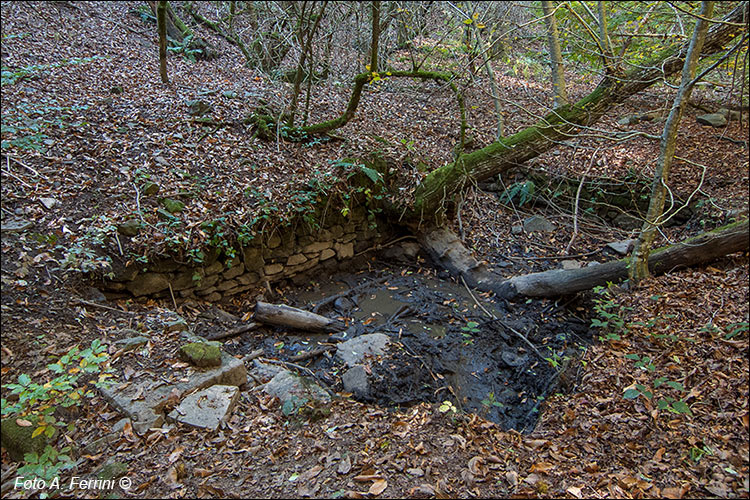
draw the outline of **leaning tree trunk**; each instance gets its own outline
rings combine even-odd
[[[426,217],[434,217],[439,224],[443,206],[450,205],[453,194],[472,181],[480,182],[494,177],[511,167],[525,162],[554,147],[557,142],[570,139],[581,126],[588,126],[598,121],[612,107],[682,69],[687,50],[687,45],[676,51],[669,49],[652,60],[626,74],[622,79],[608,74],[597,88],[590,94],[576,103],[557,108],[536,124],[477,151],[460,156],[457,160],[433,171],[424,178],[416,190],[412,218],[422,221]],[[743,3],[729,14],[722,23],[715,24],[708,32],[702,54],[706,56],[722,51],[727,43],[744,28],[743,20],[747,14],[748,4]]]
[[[699,18],[696,24],[683,68],[680,87],[674,99],[673,105],[665,124],[660,145],[660,153],[655,172],[649,206],[645,221],[633,252],[630,270],[630,278],[635,282],[647,277],[649,273],[648,256],[650,249],[655,237],[656,230],[662,222],[663,212],[666,199],[666,190],[676,148],[677,136],[680,121],[695,83],[695,78],[699,59],[710,19],[713,13],[713,2],[704,0]]]
[[[557,107],[567,104],[568,100],[565,84],[564,69],[563,60],[559,40],[559,36],[555,14],[556,10],[550,0],[541,0],[547,32],[548,39],[553,88],[554,90],[554,104]]]

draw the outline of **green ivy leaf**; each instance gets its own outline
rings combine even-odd
[[[624,400],[625,399],[635,399],[640,395],[640,391],[639,390],[630,388],[632,389],[626,389],[623,395]]]

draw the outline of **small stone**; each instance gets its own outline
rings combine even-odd
[[[266,265],[264,269],[265,275],[270,276],[280,273],[283,271],[284,267],[282,264],[274,264]]]
[[[336,252],[332,249],[326,249],[322,251],[320,255],[320,259],[321,261],[329,259],[335,256]]]
[[[164,198],[161,202],[165,209],[171,214],[178,213],[184,209],[185,204],[180,201],[168,198]]]
[[[635,239],[628,239],[619,241],[607,243],[607,247],[611,249],[617,253],[621,255],[627,255],[633,248],[636,241]]]
[[[53,208],[58,204],[58,201],[53,198],[43,197],[39,199],[40,203],[47,209],[49,210]]]
[[[202,116],[212,111],[211,105],[202,100],[194,100],[186,103],[189,108],[189,113],[194,116]]]
[[[277,234],[275,233],[269,237],[267,243],[267,247],[271,249],[278,248],[281,244],[281,237]]]
[[[233,99],[237,97],[237,93],[233,91],[223,91],[222,94],[225,98]]]
[[[160,188],[161,187],[157,184],[153,182],[148,181],[143,185],[142,190],[143,195],[151,196],[155,195],[159,192]]]
[[[166,275],[155,273],[139,274],[125,286],[133,295],[137,297],[154,294],[169,288],[169,281]]]
[[[121,94],[125,91],[124,90],[122,85],[115,85],[110,88],[110,93],[113,94]]]
[[[347,259],[353,257],[354,253],[354,247],[352,242],[344,244],[337,244],[337,255],[340,260]]]
[[[168,322],[165,324],[164,331],[165,333],[178,332],[188,330],[188,326],[186,321],[182,318]]]
[[[579,269],[583,267],[584,263],[580,261],[576,260],[564,260],[562,263],[562,269],[566,270]]]
[[[216,345],[211,343],[193,342],[180,347],[179,352],[180,358],[193,364],[200,367],[221,366],[221,349]]]
[[[696,121],[701,124],[705,125],[709,125],[717,128],[726,126],[727,122],[727,116],[723,114],[719,113],[708,114],[700,115],[696,117]]]
[[[523,233],[523,227],[520,225],[513,225],[511,228],[511,234],[515,235],[519,235]]]
[[[303,248],[303,252],[307,254],[310,253],[318,253],[326,249],[331,248],[333,242],[329,241],[324,241],[320,242],[315,242],[308,245]]]
[[[342,377],[342,381],[345,391],[353,394],[359,398],[365,398],[369,396],[370,392],[370,386],[367,373],[365,369],[362,365],[355,365],[344,373]]]
[[[121,349],[125,352],[128,352],[138,348],[146,344],[150,339],[144,336],[139,336],[123,339],[118,340],[114,343],[116,348]]]
[[[535,215],[528,218],[524,220],[523,227],[524,231],[528,233],[539,232],[549,232],[554,231],[555,227],[552,223],[545,218],[540,216]]]
[[[386,346],[390,343],[389,337],[382,333],[376,333],[372,334],[365,334],[344,342],[337,345],[336,355],[345,362],[348,366],[352,367],[357,364],[367,355],[375,356],[384,354]]]
[[[117,228],[118,232],[123,235],[132,237],[138,235],[141,229],[141,223],[135,219],[131,219],[118,225]]]
[[[308,259],[302,254],[296,254],[291,256],[290,256],[287,261],[287,266],[292,266],[301,264],[307,262]]]

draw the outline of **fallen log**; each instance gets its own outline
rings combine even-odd
[[[493,283],[489,280],[482,280],[478,288],[490,289],[502,298],[513,299],[520,296],[545,297],[564,295],[593,288],[597,286],[627,278],[630,259],[624,258],[619,260],[577,269],[563,270],[553,270],[514,277],[503,281],[497,280]],[[650,273],[655,275],[669,272],[677,268],[694,266],[704,264],[726,255],[742,251],[748,251],[750,244],[750,237],[748,219],[741,221],[707,232],[673,245],[654,250],[650,253],[648,261]]]
[[[280,326],[307,331],[324,333],[327,332],[338,332],[343,331],[346,327],[344,323],[338,320],[333,320],[317,314],[285,305],[276,305],[263,302],[257,302],[255,308],[253,319],[259,322],[271,325]]]
[[[419,241],[438,265],[443,267],[457,277],[463,277],[469,286],[485,291],[491,291],[501,298],[512,300],[522,296],[535,297],[546,297],[566,295],[627,278],[630,259],[626,258],[578,269],[562,270],[552,270],[515,277],[505,280],[486,268],[485,264],[476,260],[455,234],[443,227],[422,233]],[[673,245],[653,250],[649,256],[649,269],[652,274],[661,274],[677,268],[705,264],[725,255],[742,251],[748,251],[750,244],[747,218],[741,221],[707,232]]]

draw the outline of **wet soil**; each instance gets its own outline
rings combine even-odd
[[[387,333],[393,342],[385,355],[369,362],[371,395],[362,401],[392,408],[409,406],[422,402],[442,403],[449,400],[456,409],[478,414],[508,429],[530,432],[538,419],[540,403],[551,394],[570,391],[575,385],[579,358],[590,341],[589,321],[580,314],[587,309],[575,303],[562,304],[552,301],[533,301],[510,303],[470,291],[444,273],[439,273],[428,266],[394,265],[374,258],[365,268],[309,281],[307,285],[279,287],[282,302],[310,311],[327,297],[335,296],[316,311],[320,314],[343,321],[349,326],[345,332],[332,335],[306,334],[281,328],[266,328],[247,334],[226,346],[232,354],[245,354],[260,348],[266,357],[289,361],[301,354],[329,346],[329,351],[297,363],[309,369],[318,380],[337,392],[343,391],[340,375],[347,369],[334,355],[334,343],[368,333]]]

